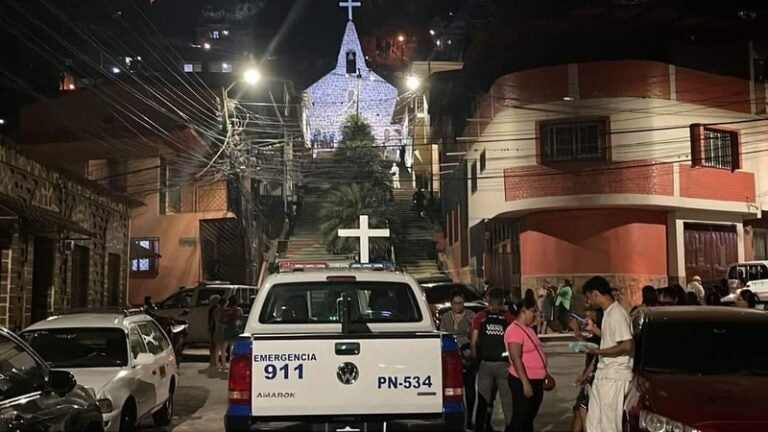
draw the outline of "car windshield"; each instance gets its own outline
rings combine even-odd
[[[300,283],[278,284],[270,289],[260,314],[260,323],[313,323],[322,324],[340,323],[339,300],[345,292],[350,299],[350,321],[355,323],[412,322],[421,321],[422,317],[415,297],[409,285],[400,283],[368,282],[317,282],[315,283]]]
[[[768,333],[768,324],[749,322],[664,322],[660,323],[649,323],[641,343],[640,370],[663,372],[709,375],[737,374],[758,375],[768,375],[768,345],[761,342]]]
[[[450,303],[451,299],[450,300],[451,294],[455,291],[459,291],[463,293],[466,302],[472,302],[480,300],[480,296],[466,285],[458,284],[439,284],[441,285],[428,286],[424,288],[426,294],[427,302],[430,304]]]
[[[64,329],[50,329],[31,331],[22,334],[31,347],[53,368],[80,368],[121,367],[127,365],[127,342],[126,333],[120,329],[80,328],[66,328]]]

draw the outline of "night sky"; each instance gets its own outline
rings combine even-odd
[[[690,64],[717,73],[742,74],[747,62],[732,55],[745,40],[756,40],[756,49],[768,53],[765,42],[768,8],[763,0],[734,0],[727,2],[707,2],[688,0],[361,0],[364,7],[355,9],[355,21],[361,37],[403,34],[428,40],[428,30],[437,22],[463,22],[470,37],[478,41],[464,53],[467,75],[481,92],[501,72],[585,59],[616,58],[643,58],[663,60],[669,55],[690,59]],[[347,16],[336,0],[2,0],[0,8],[0,118],[10,118],[20,105],[42,97],[56,96],[59,71],[66,69],[67,61],[79,56],[72,51],[86,45],[81,54],[97,60],[102,54],[84,41],[72,24],[103,45],[105,53],[125,56],[125,51],[146,52],[147,45],[163,47],[163,56],[188,58],[197,27],[214,21],[236,22],[257,32],[255,46],[242,47],[263,61],[270,74],[293,80],[303,89],[333,68]]]
[[[153,0],[7,0],[0,3],[0,28],[1,49],[0,68],[0,118],[8,118],[22,104],[41,96],[51,96],[57,93],[58,73],[69,59],[78,57],[72,49],[36,26],[30,19],[37,20],[74,45],[88,47],[83,51],[96,60],[101,54],[84,42],[67,20],[82,28],[114,55],[126,50],[114,48],[118,42],[129,45],[139,53],[158,39],[155,29],[163,35],[164,41],[184,58],[195,37],[195,28],[209,22],[233,22],[256,30],[259,45],[268,46],[270,73],[294,80],[302,88],[328,71],[334,64],[347,18],[346,9],[338,7],[338,0]],[[355,8],[355,20],[361,36],[387,32],[425,35],[434,16],[445,16],[468,0],[362,0],[363,8]],[[47,47],[46,53],[35,52],[27,43],[37,37],[36,45]],[[259,58],[268,54],[252,47],[243,47]],[[151,29],[145,17],[153,22]]]

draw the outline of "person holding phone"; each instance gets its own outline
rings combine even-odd
[[[599,356],[596,373],[589,397],[586,428],[590,432],[617,432],[622,430],[622,413],[626,394],[633,376],[633,363],[632,352],[634,348],[631,321],[625,309],[615,301],[611,294],[612,290],[610,284],[605,278],[597,276],[588,280],[581,289],[590,304],[601,308],[604,312],[602,327],[589,320],[585,329],[600,336],[601,340],[599,349],[587,349],[586,353]]]
[[[574,382],[579,388],[573,408],[573,413],[571,427],[571,432],[583,432],[585,429],[589,403],[589,395],[594,378],[594,374],[597,366],[598,356],[592,354],[586,353],[585,358],[585,366]],[[603,313],[601,309],[588,309],[585,313],[585,319],[574,314],[574,318],[584,326],[594,323],[597,327],[601,326]],[[600,342],[600,337],[593,333],[588,333],[586,339],[580,330],[574,333],[578,340],[599,346]]]

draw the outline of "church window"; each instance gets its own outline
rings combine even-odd
[[[540,149],[542,162],[560,162],[582,160],[605,160],[607,156],[607,119],[602,119],[584,121],[562,121],[544,122],[540,124]]]
[[[356,57],[356,52],[354,51],[347,51],[346,54],[346,74],[356,74],[357,72]]]

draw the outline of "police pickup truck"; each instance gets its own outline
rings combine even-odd
[[[358,431],[427,430],[443,431],[464,430],[465,415],[461,358],[454,336],[437,332],[424,295],[414,279],[402,273],[364,270],[334,269],[271,275],[263,284],[256,297],[243,334],[234,344],[230,364],[228,402],[225,424],[227,431],[278,430]]]

